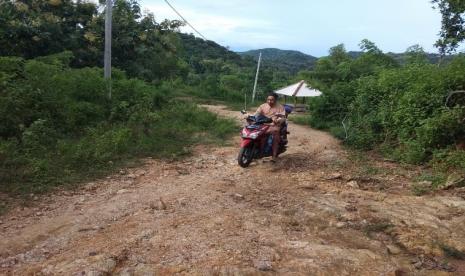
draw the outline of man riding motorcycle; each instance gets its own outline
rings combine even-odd
[[[267,96],[266,103],[260,105],[255,113],[256,116],[259,115],[265,116],[272,119],[272,125],[268,128],[267,133],[273,136],[272,151],[272,162],[276,162],[278,154],[280,139],[281,139],[280,134],[281,129],[282,125],[286,122],[286,112],[284,106],[283,106],[277,102],[278,96],[276,93],[271,93]]]

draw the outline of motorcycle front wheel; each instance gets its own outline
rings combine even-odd
[[[252,161],[253,157],[253,147],[251,146],[247,147],[245,147],[240,149],[238,156],[238,163],[241,167],[245,168],[249,166]]]

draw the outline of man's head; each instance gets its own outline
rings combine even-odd
[[[266,102],[272,107],[276,104],[278,97],[278,95],[276,93],[272,92],[273,93],[269,93],[267,97]]]

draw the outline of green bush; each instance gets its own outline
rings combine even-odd
[[[431,162],[432,166],[438,171],[449,172],[453,171],[457,171],[465,176],[465,151],[461,150],[455,150],[452,146],[451,148],[441,149],[434,151],[433,156]]]
[[[309,120],[313,127],[326,129],[338,137],[342,137],[341,124],[345,117],[348,128],[348,138],[344,141],[349,145],[361,149],[379,149],[399,161],[417,164],[426,163],[433,159],[433,163],[445,170],[452,168],[458,169],[463,168],[462,153],[453,150],[455,143],[465,138],[465,106],[457,101],[455,106],[445,106],[445,100],[451,91],[465,89],[465,55],[455,56],[449,63],[440,66],[427,63],[422,48],[412,47],[406,52],[407,62],[401,67],[389,57],[381,52],[372,42],[365,40],[360,44],[365,53],[354,59],[350,58],[341,45],[332,48],[329,56],[319,60],[314,71],[308,74],[310,83],[323,91],[323,96],[311,99],[310,105],[311,115]]]
[[[0,72],[11,76],[4,80],[4,89],[0,97],[0,119],[3,123],[0,128],[0,191],[15,194],[46,191],[56,186],[79,182],[109,171],[137,157],[148,156],[171,158],[188,154],[190,145],[201,142],[206,143],[221,143],[236,129],[233,121],[219,118],[215,115],[199,108],[195,104],[172,99],[172,94],[177,94],[173,85],[161,83],[158,88],[136,79],[127,79],[123,71],[115,71],[112,86],[112,97],[109,101],[102,69],[93,68],[71,69],[65,63],[70,61],[65,54],[28,61],[12,58],[0,58]],[[14,66],[15,61],[21,65]]]

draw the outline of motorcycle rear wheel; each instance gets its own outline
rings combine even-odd
[[[253,147],[243,147],[245,148],[241,148],[238,155],[238,163],[241,167],[245,168],[249,166],[252,161],[253,157]]]

